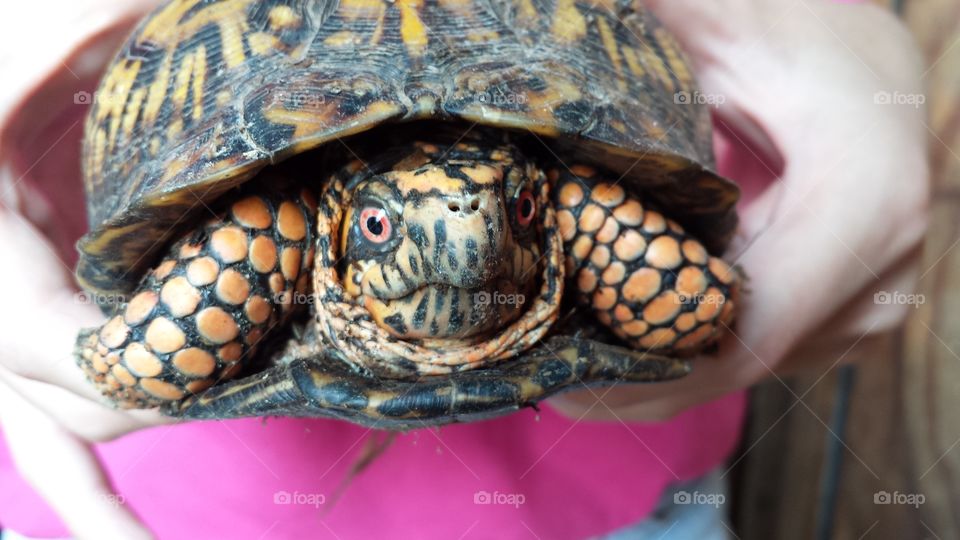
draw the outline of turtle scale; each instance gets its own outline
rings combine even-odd
[[[688,362],[647,352],[632,351],[616,346],[569,336],[552,336],[541,346],[516,359],[488,368],[457,373],[452,376],[423,378],[414,381],[373,378],[335,355],[292,344],[277,364],[261,374],[225,385],[217,385],[202,393],[165,407],[168,414],[187,419],[214,419],[262,416],[321,417],[341,419],[378,429],[401,430],[488,419],[510,413],[572,388],[614,384],[670,381],[684,376],[691,370]]]
[[[567,0],[487,0],[303,1],[177,0],[158,8],[138,26],[109,68],[87,119],[83,166],[91,231],[81,240],[78,279],[84,287],[110,296],[130,292],[160,250],[170,242],[183,216],[254,176],[263,167],[331,141],[369,130],[381,124],[428,119],[452,120],[534,133],[555,155],[596,163],[623,175],[628,186],[642,189],[704,242],[712,254],[722,252],[736,224],[737,187],[713,173],[709,117],[705,108],[694,104],[676,106],[674,95],[696,89],[685,60],[672,38],[638,3],[601,2],[595,5]]]

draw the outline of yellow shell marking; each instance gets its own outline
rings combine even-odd
[[[668,91],[673,91],[673,83],[670,77],[667,64],[652,48],[648,48],[645,54],[647,58],[646,64],[648,69],[652,70],[657,77]]]
[[[291,125],[295,127],[291,140],[296,141],[307,139],[306,141],[293,144],[290,148],[292,154],[298,153],[314,147],[317,143],[314,139],[328,126],[331,116],[322,114],[317,108],[304,111],[292,111],[280,108],[274,108],[264,111],[264,117],[272,122]],[[367,106],[364,112],[338,130],[338,136],[345,137],[364,130],[381,120],[395,115],[401,110],[399,105],[385,102],[375,102]]]
[[[206,61],[206,46],[200,45],[195,52],[195,57],[193,69],[193,104],[192,115],[194,120],[198,120],[202,117],[203,111],[203,100],[204,94],[203,90],[207,68]]]
[[[232,94],[226,90],[222,90],[217,93],[216,98],[216,103],[218,107],[223,107],[227,105],[232,99]]]
[[[556,8],[556,12],[551,31],[558,41],[565,43],[574,43],[584,38],[587,32],[586,19],[577,9],[575,0],[558,0]]]
[[[143,41],[151,41],[166,44],[170,43],[166,40],[160,40],[161,36],[174,37],[170,35],[170,28],[176,28],[180,20],[187,12],[198,4],[200,0],[183,0],[172,2],[156,13],[148,21],[142,32]]]
[[[176,76],[173,92],[171,96],[171,100],[177,112],[181,111],[186,100],[190,85],[191,76],[193,73],[194,65],[196,58],[196,50],[185,55]]]
[[[264,111],[264,117],[271,122],[295,126],[295,129],[291,139],[296,140],[323,130],[328,123],[330,119],[327,115],[321,114],[316,109],[304,110],[291,110],[280,108],[275,108]]]
[[[681,54],[678,50],[671,35],[662,28],[659,28],[654,31],[661,48],[664,52],[666,62],[673,73],[683,86],[689,87],[693,85],[693,79],[692,75],[688,69],[686,62],[682,59]]]
[[[499,37],[498,32],[479,23],[475,15],[474,2],[471,0],[439,0],[439,5],[444,9],[454,14],[455,17],[469,21],[467,33],[464,37],[473,42],[480,42],[494,40]]]
[[[528,27],[532,26],[538,20],[538,14],[532,0],[516,0],[516,5],[519,16],[518,16],[517,20],[523,24],[523,26]]]
[[[219,27],[222,43],[222,53],[227,67],[232,68],[242,64],[245,59],[242,37],[247,30],[246,6],[255,0],[227,0],[201,9],[181,25],[180,20],[189,10],[198,4],[200,0],[182,0],[168,5],[150,18],[141,35],[141,42],[150,42],[162,44],[168,49],[168,56],[172,54],[172,49],[207,25],[215,24]]]
[[[339,12],[346,18],[350,20],[355,20],[359,18],[372,18],[379,15],[384,11],[386,6],[382,0],[342,0],[339,7]]]
[[[101,234],[84,247],[89,253],[102,253],[115,241],[119,238],[126,237],[134,234],[143,227],[143,223],[134,223],[128,225],[103,228],[102,234]]]
[[[245,19],[238,20],[234,19],[222,19],[217,22],[220,28],[222,41],[222,53],[228,68],[233,68],[242,64],[245,59],[242,36],[247,29],[247,23]]]
[[[615,35],[604,17],[597,17],[596,22],[601,38],[603,44],[617,75],[617,81],[618,89],[622,91],[627,91],[627,85],[624,79],[622,65],[621,57]]]
[[[612,14],[616,15],[618,9],[615,0],[590,0],[591,7],[604,9]]]
[[[141,87],[132,93],[131,92],[121,126],[121,128],[125,138],[128,138],[132,132],[139,114],[142,103],[147,93],[147,88]]]
[[[280,41],[276,36],[265,32],[256,32],[248,35],[248,43],[252,52],[258,56],[262,56],[279,47]]]
[[[103,127],[97,127],[92,136],[92,145],[93,149],[91,157],[92,166],[89,170],[101,170],[105,153],[107,143],[106,132]],[[105,177],[102,175],[93,175],[99,185]]]
[[[635,77],[640,78],[644,76],[645,72],[637,56],[637,54],[633,48],[625,45],[620,49],[630,71]]]
[[[386,12],[386,4],[380,3],[379,12],[376,23],[375,29],[371,36],[369,43],[371,45],[377,45],[382,37],[384,28],[384,23]]]
[[[546,89],[540,93],[527,92],[528,106],[531,115],[543,120],[544,123],[550,125],[553,121],[553,112],[557,106],[579,100],[582,94],[578,87],[559,77],[556,77],[551,80],[547,81]]]
[[[271,29],[275,31],[300,25],[300,17],[295,13],[293,9],[288,6],[281,5],[271,8],[268,18]]]
[[[182,132],[183,128],[183,120],[180,118],[176,118],[171,121],[167,130],[166,135],[167,139],[173,139]]]
[[[154,81],[149,88],[149,93],[144,110],[143,116],[145,124],[153,124],[156,120],[158,114],[166,94],[169,81],[169,76],[172,66],[173,54],[167,54],[156,75]]]
[[[439,0],[440,6],[447,10],[457,14],[460,16],[469,16],[473,11],[473,7],[474,3],[470,0]]]
[[[108,139],[111,149],[115,143],[116,134],[119,128],[122,119],[125,106],[134,81],[139,71],[141,62],[119,62],[115,64],[106,78],[104,85],[98,94],[97,101],[96,121],[100,124],[108,117],[110,117]]]
[[[427,29],[420,18],[418,11],[423,5],[423,0],[397,0],[397,5],[400,11],[401,17],[401,26],[400,31],[402,39],[408,51],[411,56],[418,56],[422,55],[427,45]]]
[[[361,38],[351,31],[349,30],[342,30],[327,37],[324,41],[325,44],[334,47],[340,47],[350,45],[360,44]]]
[[[500,36],[497,32],[491,29],[484,29],[476,26],[475,31],[468,33],[468,39],[473,42],[480,42],[497,40]]]

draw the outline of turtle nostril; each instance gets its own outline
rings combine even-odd
[[[481,207],[481,202],[478,197],[474,197],[469,202],[469,203],[462,206],[460,202],[449,202],[448,207],[449,211],[457,213],[461,211],[468,214],[478,211]]]
[[[480,210],[483,206],[483,204],[480,197],[475,196],[468,199],[459,199],[448,202],[447,207],[451,213],[461,213],[465,215],[470,215]]]

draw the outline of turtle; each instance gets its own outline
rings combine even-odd
[[[585,386],[670,381],[688,374],[692,357],[714,349],[736,320],[744,277],[721,258],[736,228],[738,187],[714,171],[709,112],[702,103],[688,61],[673,38],[638,1],[522,0],[172,0],[142,20],[109,65],[86,119],[82,161],[90,229],[78,243],[77,280],[108,316],[102,327],[81,330],[74,353],[77,364],[109,403],[122,408],[158,408],[168,415],[193,419],[275,416],[328,417],[385,429],[400,429],[486,419],[533,405],[556,393]]]

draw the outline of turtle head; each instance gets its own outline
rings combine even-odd
[[[421,144],[389,169],[362,179],[351,188],[340,228],[341,274],[346,295],[367,309],[376,323],[399,339],[452,339],[485,336],[519,318],[541,279],[542,249],[538,221],[538,197],[536,193],[539,169],[518,163],[508,148],[486,150],[470,145],[442,154],[434,146]]]

